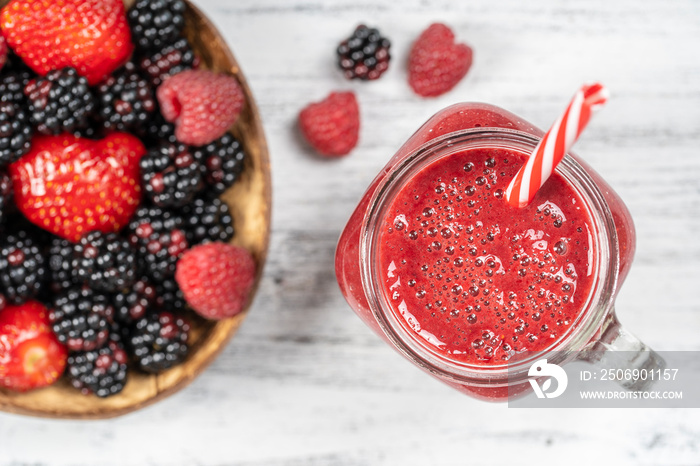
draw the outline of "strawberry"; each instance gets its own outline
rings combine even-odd
[[[472,49],[464,44],[456,44],[454,34],[447,25],[436,23],[428,27],[419,37],[413,45],[409,55],[409,84],[416,94],[425,97],[431,97],[440,95],[452,89],[467,73],[472,63]]]
[[[35,301],[29,301],[21,305],[15,306],[8,306],[0,312],[0,386],[19,391],[24,391],[49,385],[55,382],[62,374],[66,366],[67,350],[60,343],[50,328],[47,308]]]
[[[12,0],[0,13],[0,25],[9,46],[35,71],[42,76],[53,70],[61,69],[69,66],[77,69],[79,74],[87,78],[90,85],[97,84],[126,61],[133,50],[128,24],[122,0]]]
[[[299,127],[304,137],[315,150],[320,154],[327,157],[338,157],[348,154],[357,144],[359,137],[360,120],[358,103],[353,92],[333,92],[327,98],[320,102],[310,104],[299,113]]]
[[[85,233],[91,231],[116,232],[126,225],[140,203],[139,162],[146,149],[137,138],[125,133],[113,133],[98,141],[66,134],[58,136],[38,136],[33,139],[30,151],[10,166],[9,172],[13,182],[15,201],[20,211],[33,223],[59,236],[75,242]]]
[[[196,246],[184,253],[178,262],[175,278],[188,304],[200,315],[209,319],[221,319],[233,316],[241,312],[247,302],[255,280],[256,268],[254,259],[246,249],[221,242],[213,242]]]

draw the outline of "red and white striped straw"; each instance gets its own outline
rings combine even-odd
[[[576,93],[566,109],[540,141],[526,163],[517,173],[506,190],[506,198],[509,204],[515,207],[525,207],[531,202],[537,191],[546,181],[577,139],[588,123],[593,111],[598,110],[608,100],[608,91],[601,83],[595,83],[582,86]]]

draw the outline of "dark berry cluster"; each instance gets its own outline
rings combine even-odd
[[[338,64],[347,79],[376,80],[388,69],[390,58],[389,50],[391,45],[389,40],[382,36],[377,29],[368,27],[364,25],[359,25],[351,36],[340,44],[337,49]]]
[[[160,373],[185,359],[191,340],[189,320],[183,316],[188,306],[175,279],[176,263],[185,251],[193,245],[214,241],[230,241],[234,236],[233,219],[228,205],[217,198],[240,178],[246,158],[241,143],[229,133],[205,146],[194,147],[177,140],[174,125],[164,119],[156,99],[157,89],[170,76],[199,66],[199,60],[184,34],[186,4],[183,0],[136,0],[127,15],[135,50],[130,60],[97,83],[82,76],[78,64],[37,74],[11,51],[0,68],[0,308],[37,299],[46,306],[52,331],[69,352],[65,376],[82,393],[105,397],[121,392],[127,382],[129,364],[148,373]],[[13,169],[7,167],[31,151],[32,141],[68,133],[80,138],[101,139],[115,131],[133,134],[144,144],[146,152],[139,161],[142,199],[128,226],[119,231],[91,231],[89,222],[104,213],[97,210],[89,214],[82,237],[68,235],[56,236],[27,221],[14,205],[17,182]],[[81,171],[84,167],[76,166],[69,169]]]

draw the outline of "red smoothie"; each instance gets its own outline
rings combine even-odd
[[[480,365],[502,365],[519,352],[545,350],[568,330],[586,302],[593,281],[592,222],[583,201],[570,185],[555,172],[528,207],[516,210],[506,202],[503,194],[510,181],[527,158],[524,154],[505,149],[469,149],[438,159],[411,177],[392,200],[381,225],[379,236],[379,263],[384,295],[392,310],[406,329],[430,349],[459,362]]]

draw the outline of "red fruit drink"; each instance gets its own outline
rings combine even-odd
[[[596,173],[573,156],[568,156],[525,209],[508,205],[503,194],[512,178],[529,156],[543,132],[505,110],[485,104],[457,104],[436,114],[409,139],[370,186],[341,236],[336,255],[336,272],[340,287],[352,308],[372,329],[414,363],[446,383],[472,395],[488,399],[504,399],[529,387],[524,377],[513,379],[513,369],[525,355],[556,350],[562,354],[579,350],[604,337],[615,341],[620,331],[612,311],[614,297],[629,268],[634,249],[634,229],[629,213],[620,199]]]

